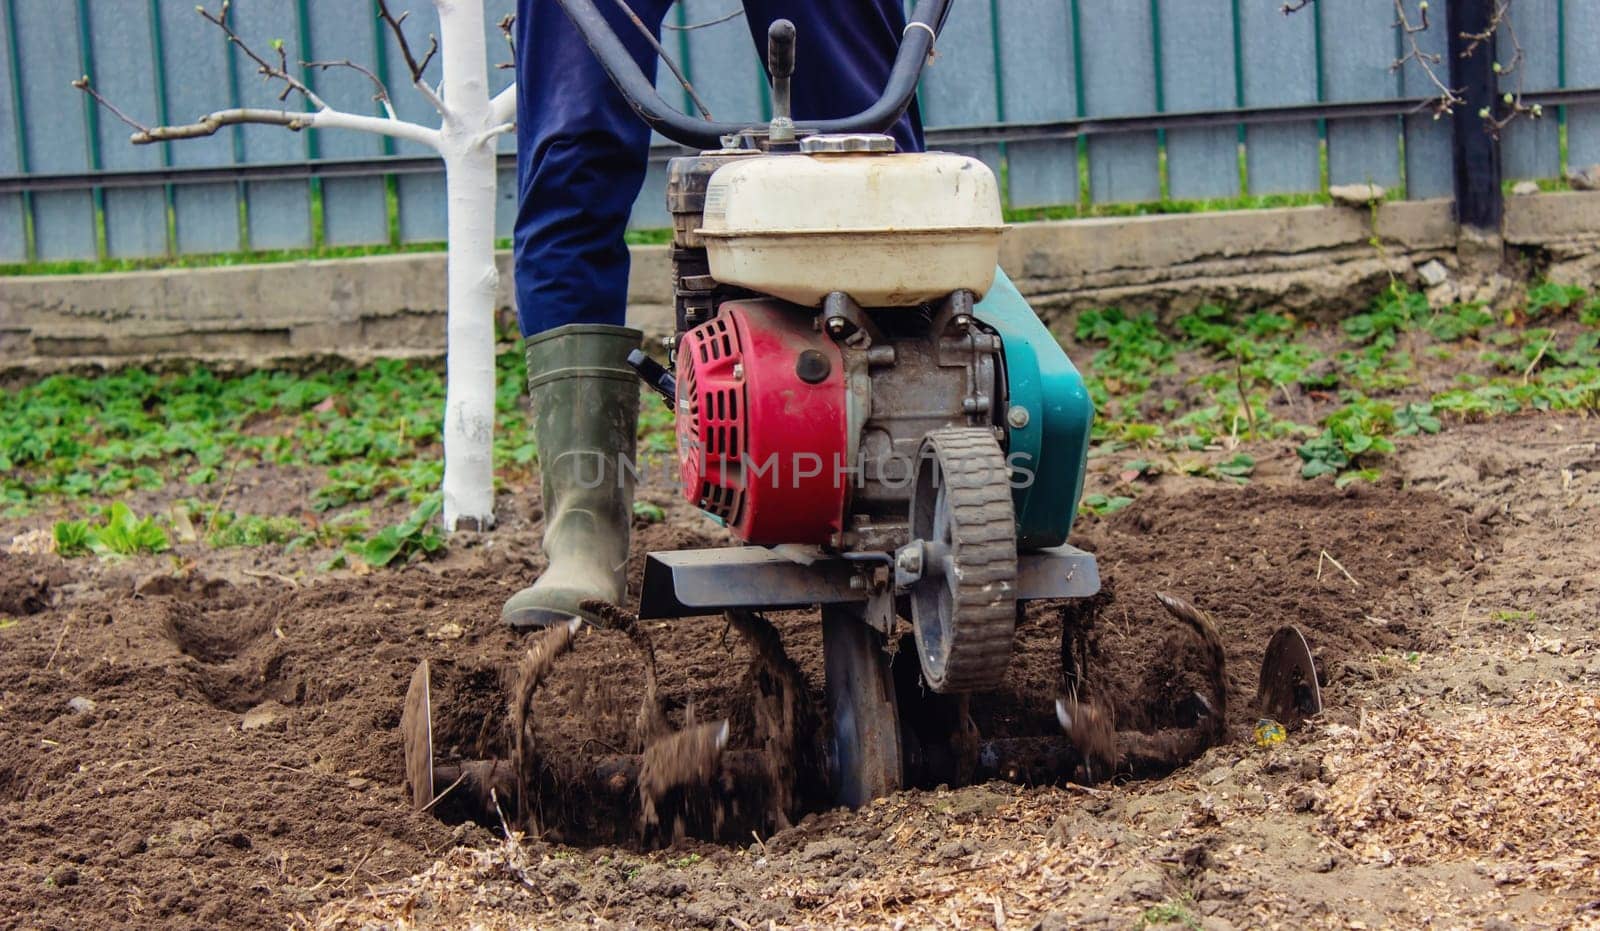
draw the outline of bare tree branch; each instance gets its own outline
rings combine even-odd
[[[191,123],[169,126],[150,127],[137,121],[117,107],[95,89],[86,76],[71,83],[136,131],[130,141],[140,145],[166,141],[211,136],[224,126],[243,124],[277,125],[295,131],[310,127],[351,129],[391,136],[417,142],[438,149],[440,134],[437,130],[397,119],[383,82],[369,69],[348,60],[309,62],[299,62],[304,67],[325,70],[332,67],[348,67],[366,76],[373,83],[387,116],[381,117],[348,113],[329,106],[288,70],[288,59],[280,41],[272,44],[278,59],[276,63],[252,50],[234,31],[229,20],[232,0],[223,0],[217,13],[213,13],[201,6],[195,9],[202,17],[223,31],[229,42],[256,63],[258,72],[266,79],[283,81],[284,88],[277,98],[284,101],[293,91],[301,94],[317,109],[310,111],[277,110],[266,108],[231,108],[208,114]]]
[[[503,124],[510,123],[514,126],[517,102],[517,89],[514,82],[494,96],[490,102],[490,118],[493,122]]]
[[[699,96],[676,62],[665,50],[656,37],[633,10],[626,0],[615,0],[618,7],[632,22],[638,31],[652,47],[659,57],[667,66],[705,119],[710,120],[712,116],[707,106]]]
[[[423,74],[439,49],[437,36],[429,34],[429,48],[420,62],[415,57],[402,27],[404,22],[409,16],[409,11],[403,13],[397,18],[391,13],[386,0],[378,0],[379,16],[387,25],[396,38],[403,57],[406,62],[414,83],[419,84],[424,82]]]
[[[428,84],[424,77],[424,72],[438,51],[439,45],[437,37],[429,34],[430,46],[419,64],[404,33],[403,24],[410,12],[403,13],[397,18],[391,13],[386,0],[377,0],[380,17],[394,35],[412,78],[413,85],[443,118],[449,119],[449,112],[439,94],[438,90]]]
[[[1447,85],[1435,69],[1444,60],[1440,54],[1423,52],[1418,36],[1430,29],[1429,5],[1428,0],[1420,0],[1418,7],[1418,21],[1415,25],[1409,21],[1404,5],[1404,0],[1393,0],[1397,19],[1393,25],[1402,30],[1402,39],[1407,48],[1404,55],[1394,60],[1390,68],[1391,73],[1400,69],[1408,62],[1414,61],[1438,92],[1438,96],[1431,103],[1436,118],[1452,113],[1455,107],[1466,102],[1459,92]]]
[[[256,52],[235,33],[229,22],[232,0],[222,0],[218,13],[213,14],[202,5],[196,7],[196,12],[223,31],[229,42],[258,65],[257,71],[266,81],[281,80],[286,85],[277,97],[281,101],[286,100],[291,92],[298,92],[316,108],[326,110],[327,104],[305,84],[288,71],[286,53],[281,40],[274,40],[273,47],[279,61],[274,64]]]
[[[506,41],[512,56],[512,61],[497,64],[496,68],[503,70],[515,68],[516,50],[514,27],[516,18],[515,13],[505,15],[499,20],[497,25]]]
[[[1462,33],[1460,37],[1470,40],[1461,57],[1470,57],[1486,45],[1498,52],[1498,38],[1510,42],[1512,53],[1507,61],[1494,60],[1492,67],[1498,78],[1502,80],[1510,75],[1516,75],[1515,90],[1502,92],[1499,109],[1488,105],[1480,109],[1479,116],[1484,120],[1486,130],[1497,139],[1501,131],[1519,116],[1535,119],[1543,117],[1543,107],[1538,104],[1528,105],[1523,102],[1524,73],[1521,69],[1524,59],[1523,50],[1515,30],[1513,18],[1510,14],[1511,0],[1502,0],[1497,5],[1485,29],[1477,33]]]
[[[676,25],[668,23],[663,23],[663,28],[670,31],[688,32],[706,28],[730,21],[744,15],[744,10],[741,4],[728,13],[701,22],[683,25]],[[1311,0],[1304,0],[1305,3]]]
[[[203,117],[194,123],[148,128],[134,134],[131,139],[133,144],[141,145],[164,141],[205,137],[212,135],[224,126],[247,123],[277,125],[296,131],[311,125],[314,114],[303,112],[254,108],[236,108],[214,112]]]
[[[395,115],[387,88],[378,76],[372,71],[366,67],[347,59],[337,60],[309,61],[300,61],[302,67],[319,69],[324,72],[332,68],[340,67],[352,69],[368,78],[374,86],[375,93],[372,99],[381,103],[385,111],[393,119]]]
[[[99,104],[104,107],[122,122],[134,129],[138,133],[150,133],[150,128],[138,122],[112,103],[91,86],[88,76],[86,75],[72,82],[72,86],[86,93]]]

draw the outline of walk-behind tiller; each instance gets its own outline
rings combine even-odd
[[[876,105],[851,119],[796,124],[788,113],[796,27],[784,19],[771,24],[768,53],[774,116],[766,126],[698,121],[665,106],[589,0],[564,0],[564,7],[620,90],[655,130],[703,152],[670,160],[666,193],[674,224],[676,334],[667,340],[672,373],[637,352],[634,366],[674,407],[683,493],[749,546],[650,554],[642,591],[640,618],[692,617],[726,610],[821,607],[835,783],[840,801],[856,805],[901,786],[907,767],[887,649],[902,614],[912,623],[923,682],[935,693],[964,693],[998,686],[1010,662],[1019,601],[1091,596],[1100,588],[1094,557],[1065,544],[1080,497],[1093,408],[1082,379],[1059,345],[996,264],[1004,223],[996,177],[981,160],[949,153],[900,153],[886,130],[906,111],[949,0],[923,0],[911,18],[887,87]]]

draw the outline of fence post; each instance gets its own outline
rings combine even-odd
[[[1498,92],[1495,63],[1495,37],[1491,34],[1470,56],[1463,53],[1473,41],[1466,36],[1488,33],[1494,24],[1495,0],[1450,0],[1446,5],[1450,85],[1458,89],[1465,102],[1452,113],[1455,197],[1457,220],[1461,225],[1498,236],[1503,212],[1500,141],[1489,132],[1482,111],[1496,112]]]

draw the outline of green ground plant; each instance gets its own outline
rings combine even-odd
[[[1131,315],[1114,308],[1085,311],[1074,324],[1074,339],[1094,349],[1084,371],[1097,411],[1094,440],[1098,447],[1190,453],[1227,448],[1243,439],[1296,439],[1305,478],[1332,476],[1338,484],[1379,478],[1383,459],[1394,450],[1393,437],[1433,434],[1445,429],[1449,418],[1472,419],[1530,411],[1596,409],[1600,401],[1600,302],[1580,288],[1543,282],[1531,286],[1519,311],[1500,317],[1482,305],[1468,303],[1433,308],[1423,295],[1396,281],[1382,291],[1365,312],[1349,316],[1333,335],[1281,313],[1236,313],[1216,305],[1203,305],[1162,325],[1153,313]],[[1455,386],[1430,390],[1421,385],[1418,358],[1465,367]],[[1589,329],[1574,333],[1553,323],[1563,313]],[[1331,410],[1319,399],[1315,419],[1307,418],[1308,398],[1336,400]],[[1186,459],[1217,478],[1237,477]]]
[[[444,536],[434,521],[443,505],[439,495],[432,495],[420,505],[400,524],[384,528],[366,540],[359,548],[358,554],[369,565],[375,567],[387,566],[397,561],[405,562],[416,556],[427,558],[441,551],[445,544]]]
[[[102,558],[115,558],[164,552],[170,548],[170,541],[164,529],[152,518],[138,518],[125,503],[117,501],[107,509],[105,522],[96,525],[86,520],[62,521],[55,524],[53,534],[58,554],[66,559],[91,553]]]
[[[437,553],[445,541],[432,527],[442,469],[440,441],[445,386],[439,363],[389,359],[358,367],[225,373],[198,366],[176,370],[123,369],[91,377],[69,373],[9,386],[0,396],[0,514],[13,518],[48,509],[55,522],[56,548],[65,555],[156,551],[172,544],[329,549],[373,565],[395,565]],[[1458,422],[1532,411],[1600,410],[1600,299],[1572,286],[1542,282],[1531,286],[1521,306],[1505,314],[1471,303],[1432,309],[1421,295],[1397,284],[1383,290],[1368,309],[1334,327],[1317,327],[1282,311],[1239,312],[1208,304],[1168,319],[1106,307],[1081,313],[1070,327],[1096,411],[1092,455],[1129,451],[1136,477],[1164,470],[1231,482],[1248,482],[1256,463],[1236,446],[1251,439],[1290,442],[1300,453],[1302,475],[1345,483],[1378,478],[1397,437],[1432,435]],[[498,358],[496,471],[506,481],[532,482],[538,457],[524,398],[525,372],[521,347],[510,341]],[[291,513],[254,514],[239,494],[265,470],[295,469],[308,478],[306,499]],[[640,453],[670,457],[676,446],[672,409],[647,395],[640,409]],[[1132,483],[1120,493],[1085,497],[1085,513],[1108,515],[1132,503]],[[122,499],[172,501],[168,511],[138,519]],[[665,519],[660,505],[643,501],[634,513],[643,522]],[[1459,373],[1442,384],[1438,361]]]

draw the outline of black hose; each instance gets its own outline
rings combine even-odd
[[[647,125],[664,136],[682,144],[699,149],[719,148],[722,137],[764,127],[759,121],[741,123],[703,120],[692,117],[665,103],[591,0],[557,0],[620,92]],[[908,109],[938,30],[942,27],[952,0],[918,0],[904,34],[884,91],[873,105],[851,117],[829,120],[796,122],[798,133],[886,132]]]

